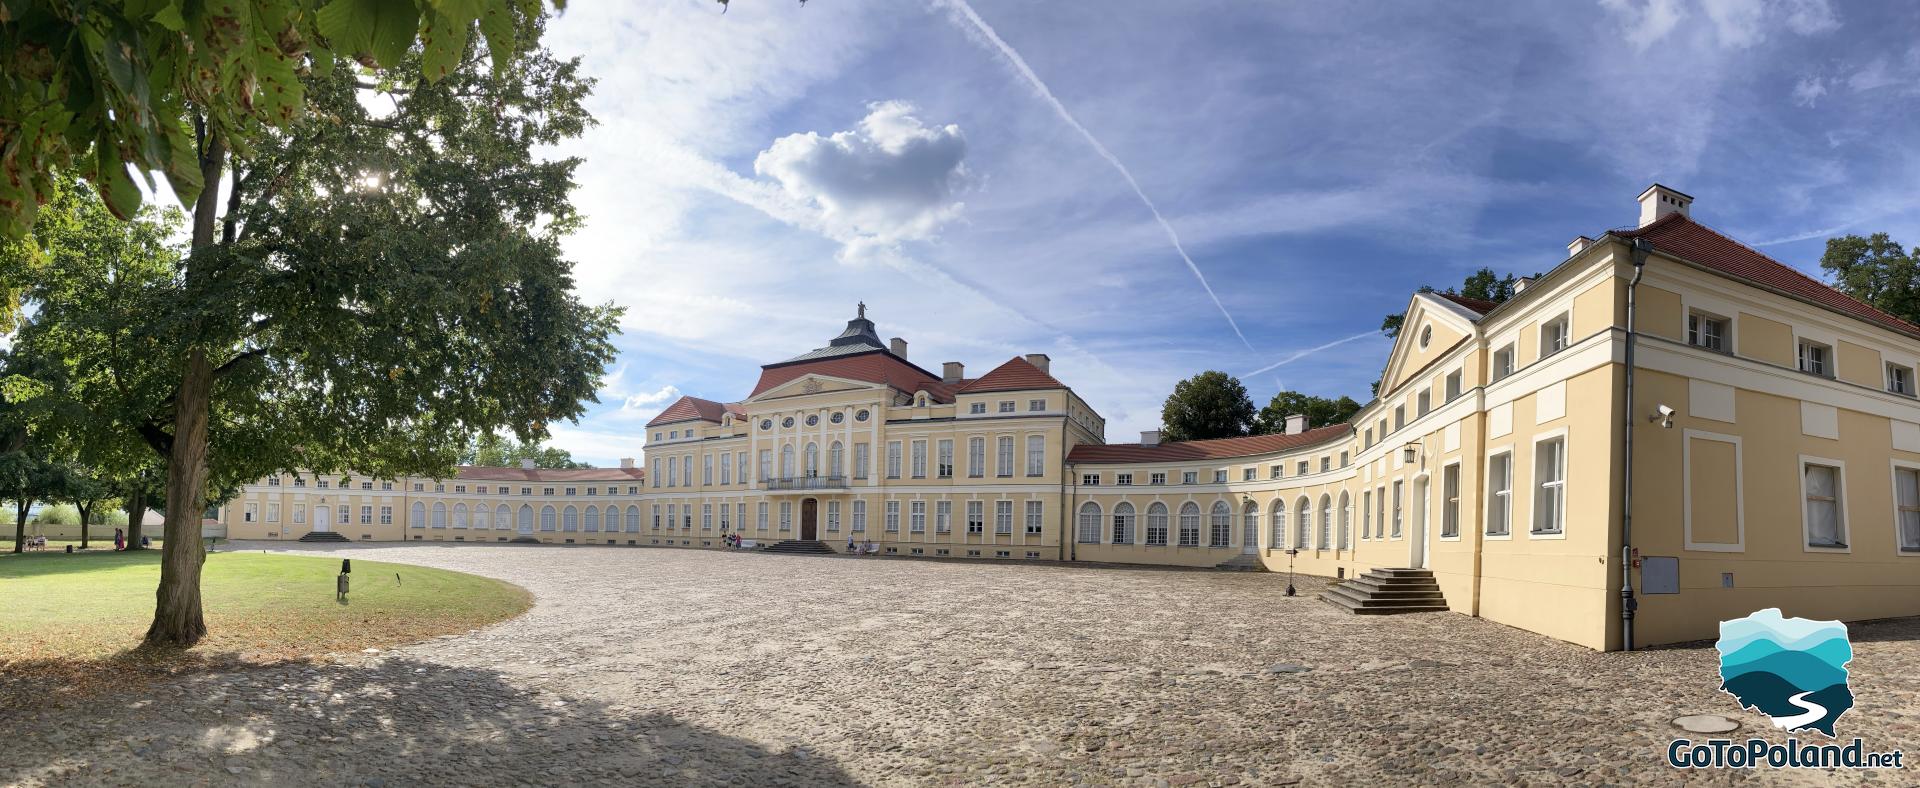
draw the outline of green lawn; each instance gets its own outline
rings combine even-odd
[[[355,560],[348,602],[337,602],[334,593],[340,558],[218,552],[208,555],[203,574],[203,602],[209,635],[194,651],[234,654],[246,659],[279,659],[397,644],[466,630],[519,615],[531,606],[531,595],[513,584],[461,573],[397,564]],[[0,556],[0,665],[84,661],[111,657],[137,645],[151,620],[159,574],[160,551],[62,553],[52,551]]]

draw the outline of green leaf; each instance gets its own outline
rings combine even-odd
[[[179,0],[172,0],[158,10],[152,18],[155,23],[175,32],[181,32],[185,30],[186,22],[181,12]]]
[[[373,37],[370,51],[375,61],[382,67],[391,67],[399,63],[418,35],[421,23],[419,10],[413,3],[396,0],[378,3],[373,22]]]
[[[375,17],[379,4],[378,0],[333,0],[315,13],[315,22],[319,31],[333,49],[344,51],[355,57],[371,51]]]
[[[472,21],[460,22],[439,13],[432,13],[429,17],[427,26],[422,33],[422,42],[424,50],[423,65],[425,76],[429,82],[436,82],[452,72],[464,54]]]
[[[191,206],[197,199],[204,186],[204,178],[201,172],[193,140],[189,137],[183,124],[177,120],[180,114],[174,113],[165,119],[163,126],[164,138],[168,151],[164,172],[175,194],[183,206]]]
[[[479,26],[489,48],[495,74],[500,74],[514,58],[517,48],[515,24],[510,8],[503,2],[489,3],[479,18]]]
[[[109,210],[117,217],[123,220],[129,220],[136,214],[141,203],[141,191],[129,175],[127,165],[120,160],[111,139],[103,137],[96,145],[96,155],[98,160],[95,184]]]

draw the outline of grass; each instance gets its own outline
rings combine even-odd
[[[102,539],[98,534],[92,534],[85,549],[91,551],[111,551],[113,543],[112,532],[110,528]],[[82,549],[79,540],[65,540],[49,539],[45,552],[64,552],[66,546],[71,545],[77,551]],[[7,535],[0,538],[0,554],[11,555],[14,549],[15,543],[9,530]],[[162,540],[156,537],[151,539],[151,549],[158,551],[161,546]]]
[[[370,561],[353,561],[352,590],[345,603],[334,599],[339,558],[219,552],[208,555],[203,570],[203,608],[209,634],[194,650],[196,656],[264,662],[398,644],[470,629],[516,616],[531,607],[531,594],[512,584],[458,572]],[[63,553],[50,551],[0,557],[0,671],[18,672],[36,665],[76,668],[95,663],[132,658],[153,614],[161,551]]]

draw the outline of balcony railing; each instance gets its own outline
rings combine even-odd
[[[848,488],[848,477],[840,475],[814,476],[775,478],[763,479],[762,489],[769,491],[843,490]]]

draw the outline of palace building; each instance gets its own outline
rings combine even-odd
[[[1920,328],[1850,298],[1691,219],[1691,197],[1657,184],[1642,194],[1637,224],[1572,241],[1563,260],[1501,304],[1442,293],[1413,294],[1375,398],[1347,424],[1309,429],[1296,417],[1283,434],[1186,442],[1106,443],[1103,419],[1035,354],[1010,359],[975,378],[951,361],[937,375],[909,361],[905,340],[882,341],[863,311],[823,347],[764,367],[751,393],[734,403],[683,397],[648,424],[644,466],[599,470],[463,468],[451,479],[362,480],[289,475],[250,485],[221,512],[233,538],[291,539],[326,530],[357,540],[493,541],[715,548],[731,532],[762,543],[809,539],[843,551],[849,538],[888,555],[1206,567],[1237,565],[1350,579],[1381,567],[1429,571],[1442,607],[1603,650],[1714,637],[1718,621],[1774,606],[1796,616],[1857,620],[1920,614]],[[1377,582],[1363,577],[1332,598],[1364,612]]]

